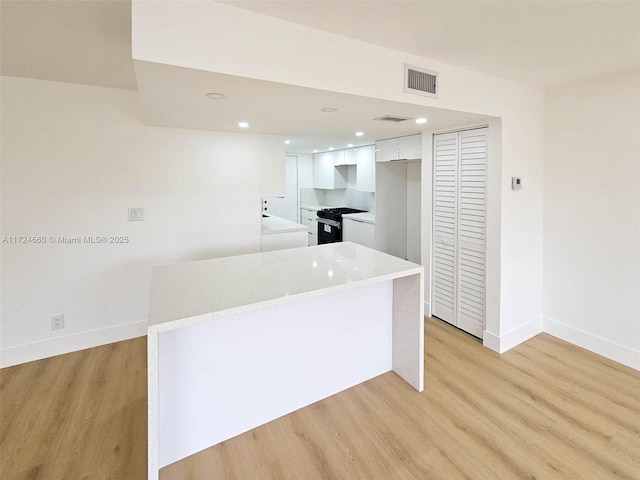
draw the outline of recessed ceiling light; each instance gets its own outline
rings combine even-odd
[[[241,128],[248,128],[250,126],[248,122],[247,122],[241,121],[243,122],[239,122],[238,125]]]
[[[285,140],[284,143],[288,145],[289,144],[291,143],[290,140]]]
[[[332,145],[330,148],[329,146],[329,150],[334,150],[334,148]]]
[[[318,151],[319,150],[315,149],[314,148],[313,153],[318,153]]]
[[[359,131],[355,133],[355,136],[360,137],[364,135],[364,133],[360,131]]]
[[[351,144],[347,144],[347,147],[350,148],[354,146],[354,145],[350,143]]]
[[[322,110],[320,111],[327,113],[332,113],[337,111],[338,109],[339,108],[331,107],[325,107],[320,109]]]
[[[423,117],[419,118],[418,118],[414,121],[418,124],[423,124],[427,123],[427,119]]]
[[[222,93],[221,93],[209,92],[211,93],[206,93],[205,96],[206,97],[213,100],[221,100],[226,98],[226,95]]]

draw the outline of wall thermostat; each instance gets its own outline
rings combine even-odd
[[[512,190],[518,190],[522,189],[522,181],[520,177],[512,177]]]

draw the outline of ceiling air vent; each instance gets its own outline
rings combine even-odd
[[[385,115],[380,117],[374,118],[374,120],[379,121],[387,121],[391,122],[398,123],[411,119],[411,117],[404,117],[393,115]]]
[[[404,92],[437,98],[438,96],[438,73],[433,71],[405,64],[404,83]]]

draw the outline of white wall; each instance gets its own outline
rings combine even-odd
[[[544,197],[544,314],[545,330],[560,337],[640,370],[640,71],[550,89],[546,94]]]
[[[488,239],[495,239],[488,249],[487,268],[493,273],[488,275],[488,292],[494,292],[488,299],[487,331],[497,340],[490,347],[502,351],[536,333],[542,323],[542,200],[544,95],[541,90],[476,73],[463,69],[214,2],[182,1],[133,1],[133,57],[139,59],[351,94],[470,112],[500,117],[500,156],[491,159],[494,170],[500,172],[499,184],[490,195],[489,211],[499,213],[500,217],[489,222]],[[440,73],[440,91],[438,100],[402,92],[404,62],[436,70]],[[512,196],[509,182],[512,176],[524,177],[525,189]]]
[[[54,244],[2,244],[1,362],[4,366],[146,333],[150,269],[152,265],[260,251],[261,151],[281,148],[284,159],[283,137],[146,127],[139,120],[138,92],[7,77],[2,77],[2,180],[2,235],[74,236],[79,235],[129,236],[129,243],[100,245]],[[127,222],[127,207],[145,207],[144,222]],[[60,313],[65,315],[66,328],[52,333],[49,316]]]

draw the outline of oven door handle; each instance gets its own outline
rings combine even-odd
[[[341,228],[341,222],[340,222],[333,220],[320,217],[317,217],[317,222],[327,224],[333,227],[337,228]]]

